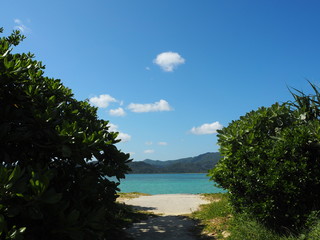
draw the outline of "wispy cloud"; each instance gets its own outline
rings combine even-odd
[[[95,96],[89,99],[89,102],[95,106],[99,107],[100,108],[106,108],[108,107],[110,103],[115,102],[117,102],[117,100],[111,96],[107,94],[102,94],[104,95]]]
[[[166,142],[158,142],[158,145],[165,146],[169,144]]]
[[[153,149],[147,149],[149,150],[145,150],[144,153],[147,154],[151,154],[155,152]]]
[[[125,116],[126,114],[126,113],[123,108],[120,107],[116,109],[111,109],[109,112],[110,115],[113,116]]]
[[[151,141],[147,141],[149,142],[145,142],[145,145],[152,145],[154,143]]]
[[[131,140],[131,136],[129,134],[121,132],[118,130],[118,126],[114,124],[110,123],[109,124],[109,131],[112,132],[119,132],[119,133],[116,139],[119,140],[121,140],[121,142],[127,142]]]
[[[164,71],[168,72],[172,72],[178,66],[185,63],[185,59],[180,56],[181,55],[175,52],[164,52],[157,55],[153,62],[161,67]]]
[[[151,112],[168,111],[172,111],[173,109],[169,104],[168,102],[162,99],[160,101],[153,103],[146,104],[142,104],[132,103],[128,105],[128,109],[132,111],[133,112],[139,113],[146,112]]]
[[[31,32],[31,29],[29,28],[25,25],[24,24],[20,19],[14,19],[14,23],[16,24],[14,27],[14,29],[21,31],[23,33]]]
[[[216,122],[210,123],[206,123],[198,127],[194,127],[189,131],[193,134],[200,135],[209,134],[213,134],[217,133],[217,130],[222,129],[223,126],[217,121]]]

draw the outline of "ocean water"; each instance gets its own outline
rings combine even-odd
[[[213,181],[209,181],[209,177],[202,173],[197,173],[195,174],[130,174],[126,175],[126,178],[121,180],[119,187],[121,192],[139,192],[151,194],[166,194],[187,193],[191,194],[206,193],[216,193],[225,192],[224,190],[216,187]]]

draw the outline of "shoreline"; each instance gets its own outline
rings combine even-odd
[[[221,194],[219,193],[166,193],[156,194],[152,194],[140,192],[117,192],[117,196],[118,194],[121,198],[121,195],[125,196],[126,195],[137,195],[138,197],[143,196],[148,196],[165,195],[196,195],[213,194]]]

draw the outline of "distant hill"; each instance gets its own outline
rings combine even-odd
[[[143,161],[130,162],[129,167],[133,170],[129,173],[207,173],[209,169],[212,169],[219,160],[221,158],[220,153],[214,152],[216,153],[207,153],[194,157],[185,158],[174,160],[163,161],[147,159]]]

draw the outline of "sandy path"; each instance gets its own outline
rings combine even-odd
[[[131,228],[127,229],[127,233],[134,239],[139,240],[195,240],[197,239],[190,230],[195,227],[195,222],[189,218],[180,215],[188,214],[196,210],[200,204],[209,203],[198,195],[188,194],[164,194],[162,195],[142,196],[138,198],[130,199],[124,201],[126,204],[131,205],[135,208],[141,210],[149,211],[157,214],[161,214],[160,216],[152,217],[144,221],[134,224]]]

